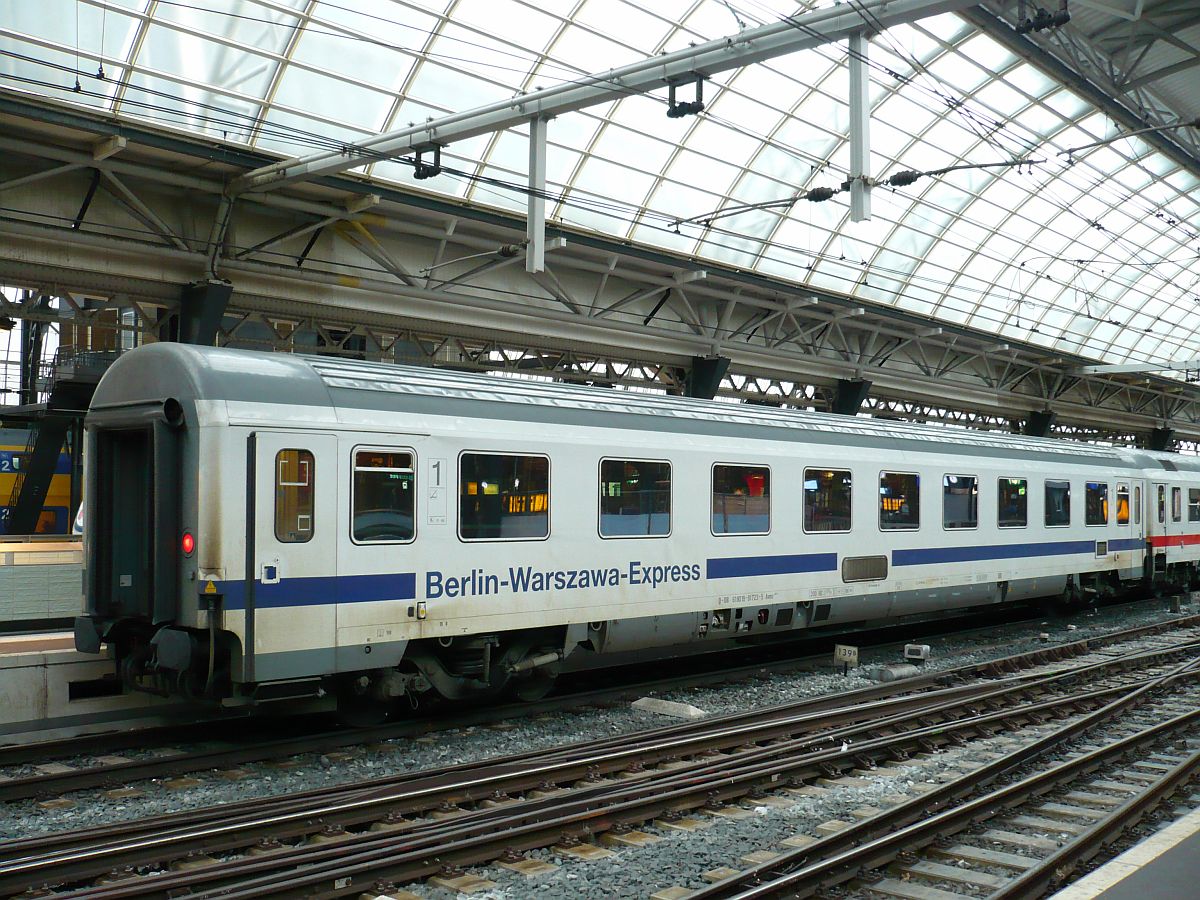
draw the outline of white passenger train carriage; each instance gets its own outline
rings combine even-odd
[[[917,615],[1043,597],[1076,600],[1153,578],[1191,581],[1200,552],[1200,465],[1187,458],[1072,443],[358,362],[155,343],[127,354],[103,377],[87,420],[86,613],[77,623],[77,646],[92,653],[111,642],[129,683],[233,702],[308,695],[333,689],[349,704],[432,690],[450,698],[512,686],[526,696],[545,690],[557,672],[607,654],[720,646],[822,626]]]

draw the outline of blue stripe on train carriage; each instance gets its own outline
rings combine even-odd
[[[1002,544],[896,550],[892,550],[892,566],[926,565],[943,563],[1030,558],[1067,555],[1094,554],[1097,541],[1093,539],[1021,544]],[[1109,539],[1108,552],[1114,552],[1137,549],[1145,546],[1145,539]]]
[[[392,574],[294,578],[286,578],[271,584],[255,583],[255,606],[259,609],[333,604],[416,599],[416,573],[396,573]],[[230,610],[241,610],[245,608],[245,586],[243,581],[222,581],[215,584],[216,592],[223,595],[225,609]]]
[[[713,579],[833,571],[837,570],[837,553],[814,553],[805,554],[718,558],[711,558],[706,561],[706,578]]]

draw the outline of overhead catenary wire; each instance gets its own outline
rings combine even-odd
[[[358,271],[364,275],[373,274],[377,276],[381,274],[376,268],[366,265],[348,264],[345,260],[323,259],[315,254],[306,259],[306,264],[312,271],[320,271],[311,267],[322,265],[330,266],[328,273],[334,275],[345,270]],[[545,301],[544,299],[524,292],[490,286],[485,291],[490,294],[499,294],[516,299]],[[132,237],[146,237],[156,240],[160,237],[149,230],[118,226],[108,230],[122,231]],[[1168,332],[1163,338],[1180,349],[1191,352],[1195,346],[1176,338]],[[627,317],[631,325],[641,320],[641,313],[630,311],[613,315],[618,321]],[[265,252],[264,256],[288,261],[289,265],[295,264],[292,255],[273,250]],[[892,275],[903,278],[907,273],[900,271],[892,271],[882,267],[876,267],[876,273],[883,276]],[[9,213],[20,214],[20,210],[0,207],[0,216]],[[834,280],[844,280],[848,286],[853,284],[854,278],[843,278],[834,272]],[[57,217],[64,225],[69,226],[69,217]],[[445,280],[431,279],[430,283],[434,286],[442,284]],[[724,337],[733,337],[732,331]],[[1035,305],[1042,305],[1035,301],[1029,301]]]
[[[566,196],[567,191],[578,193],[577,189],[568,185],[562,192],[558,192],[558,197],[559,201],[565,204],[569,209],[573,205],[578,205],[577,201],[573,200]],[[593,209],[597,209],[601,208],[598,203],[591,204]],[[589,206],[589,201],[584,200],[581,206]],[[641,211],[638,215],[645,216],[649,214],[645,211]],[[1114,263],[1119,262],[1119,259],[1114,258]],[[715,117],[710,115],[709,118],[718,119]],[[147,108],[151,106],[151,104],[147,104]],[[313,146],[320,146],[314,143]]]
[[[598,209],[602,207],[606,207],[611,211],[620,212],[620,207],[614,207],[610,204],[596,204],[592,209]],[[561,197],[557,197],[557,195],[548,195],[553,199],[561,199]],[[579,205],[584,208],[587,208],[588,204],[581,204],[578,203],[575,205]],[[503,182],[493,179],[493,182],[499,184],[503,184]],[[468,173],[462,173],[463,177],[469,177]],[[904,277],[905,273],[896,273],[902,277]],[[507,187],[512,187],[511,185],[507,185]]]
[[[178,6],[186,8],[199,9],[205,9],[207,8],[194,3],[183,3],[172,0]],[[760,135],[765,142],[777,147],[785,152],[795,152],[785,146],[776,144],[767,138]],[[282,24],[280,23],[274,23],[272,20],[260,19],[256,17],[248,17],[231,13],[231,15],[243,18],[251,18],[255,21],[260,21],[269,24]],[[885,68],[885,71],[897,78],[903,78],[900,74],[895,72],[890,69]],[[712,116],[711,111],[707,117],[715,121],[723,121],[718,117]],[[284,137],[272,134],[267,132],[268,136],[277,136],[280,140],[284,140]],[[723,122],[729,127],[738,127],[733,123]],[[935,91],[936,95],[940,97],[945,97],[939,91]],[[345,147],[347,142],[341,142],[340,146]],[[254,119],[248,115],[247,119]],[[107,11],[107,5],[103,8]],[[726,86],[726,90],[731,89]],[[341,9],[344,7],[335,7]],[[432,32],[424,32],[432,34]]]

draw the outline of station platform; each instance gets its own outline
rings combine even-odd
[[[82,547],[79,538],[64,537],[55,540],[33,539],[0,539],[0,631],[13,630],[46,622],[59,622],[72,619],[80,612],[82,592]]]
[[[1138,844],[1092,873],[1053,895],[1052,900],[1152,900],[1156,898],[1183,898],[1200,896],[1200,808],[1189,813]]]
[[[179,702],[147,694],[122,692],[114,677],[114,663],[106,656],[76,652],[71,632],[0,636],[0,745],[57,739],[106,731],[132,724],[164,724],[176,720],[182,706]]]

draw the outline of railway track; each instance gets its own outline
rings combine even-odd
[[[947,784],[915,803],[906,803],[835,835],[816,840],[801,852],[785,854],[688,896],[692,900],[723,898],[806,897],[844,884],[839,896],[910,898],[948,900],[984,896],[997,900],[1037,897],[1069,880],[1068,876],[1200,773],[1200,661],[1198,657],[1062,729],[1073,739],[1086,734],[1087,744],[1047,768],[1044,753],[1064,735],[1056,733],[1039,740],[1023,751]],[[1039,763],[1036,772],[1030,766],[1012,773],[1013,763]]]
[[[35,744],[0,747],[0,800],[46,799],[91,789],[116,789],[152,779],[175,778],[202,771],[232,769],[251,763],[339,751],[348,748],[546,714],[590,704],[598,705],[626,701],[647,691],[663,691],[722,681],[734,682],[772,672],[804,670],[814,665],[813,658],[794,658],[741,665],[716,672],[689,673],[632,685],[625,683],[595,690],[574,690],[539,701],[445,711],[370,728],[351,729],[335,728],[277,736],[278,729],[294,730],[295,724],[275,725],[271,737],[261,737],[262,723],[244,718],[152,730],[131,734],[110,734]],[[864,689],[858,696],[867,699],[903,691],[922,690],[944,677],[976,677],[992,663],[967,669],[951,670],[906,681],[903,685]],[[1200,622],[1200,616],[1179,619],[1167,626],[1157,625],[1123,630],[1104,637],[1048,648],[1045,652],[1075,655],[1089,646],[1132,638],[1159,628]],[[894,640],[894,625],[877,634]],[[137,757],[121,757],[122,751],[136,749]],[[81,745],[88,748],[89,758],[80,758]],[[55,761],[69,758],[69,765]],[[198,749],[183,749],[199,743]]]
[[[649,839],[636,829],[645,822],[686,830],[697,816],[736,816],[739,803],[792,803],[815,783],[1007,733],[1025,741],[1015,754],[899,807],[920,818],[923,811],[961,800],[1021,762],[1035,759],[1169,685],[1190,684],[1200,657],[1200,635],[1193,624],[1170,635],[1140,629],[1123,640],[1042,651],[930,679],[911,693],[896,693],[896,684],[860,692],[548,751],[271,800],[252,801],[105,828],[12,842],[0,848],[0,895],[40,884],[63,886],[65,897],[106,898],[179,895],[238,897],[356,895],[377,881],[407,882],[459,866],[508,858],[532,848],[556,845],[565,853],[587,851],[571,845],[602,834],[619,843]],[[751,871],[747,878],[761,881],[768,871]],[[732,882],[721,890],[742,890]]]

